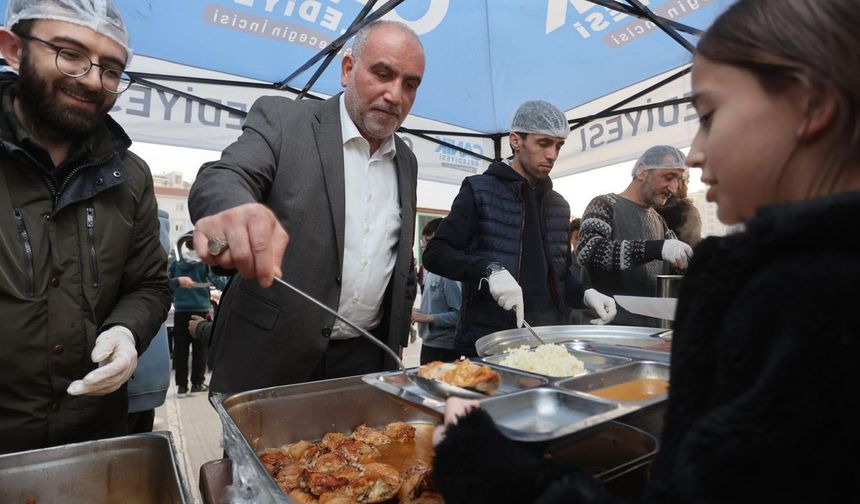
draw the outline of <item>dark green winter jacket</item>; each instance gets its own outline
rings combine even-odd
[[[69,384],[97,367],[89,358],[97,335],[112,325],[126,326],[135,336],[138,352],[143,352],[166,316],[170,301],[166,271],[166,256],[161,246],[153,185],[147,164],[127,150],[131,142],[118,124],[108,117],[92,135],[74,145],[66,161],[54,168],[46,151],[34,143],[11,108],[18,88],[15,74],[0,75],[0,453],[44,447],[123,433],[127,414],[126,386],[104,397],[71,396],[65,392]]]

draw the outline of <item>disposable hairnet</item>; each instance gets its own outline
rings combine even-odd
[[[687,169],[685,161],[685,155],[678,149],[674,147],[665,145],[658,145],[647,149],[639,158],[633,168],[632,176],[635,176],[643,170],[666,169]]]
[[[129,44],[129,34],[120,12],[111,0],[9,0],[7,9],[5,27],[11,30],[19,21],[38,19],[63,21],[87,27],[112,39],[125,48],[127,55],[126,65],[131,61],[132,51]]]
[[[537,100],[529,100],[519,106],[515,113],[511,124],[510,131],[515,132],[538,134],[561,138],[566,138],[570,132],[567,120],[563,112],[553,105],[545,101]]]

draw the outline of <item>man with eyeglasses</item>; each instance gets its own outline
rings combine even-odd
[[[165,318],[170,301],[166,270],[166,255],[159,241],[159,227],[151,175],[145,162],[127,150],[131,142],[120,126],[107,115],[117,97],[131,82],[124,70],[131,56],[128,33],[120,14],[111,1],[63,0],[9,0],[4,29],[0,29],[0,50],[8,65],[18,72],[0,75],[0,271],[0,312],[2,319],[0,362],[0,454],[125,434],[127,427],[127,381],[136,368],[138,354],[144,351]]]

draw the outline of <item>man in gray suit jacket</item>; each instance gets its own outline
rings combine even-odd
[[[401,23],[378,21],[363,28],[355,37],[352,54],[343,57],[341,79],[346,92],[325,101],[295,101],[278,97],[262,97],[251,107],[239,139],[223,152],[220,160],[202,167],[190,193],[189,210],[196,223],[194,241],[196,253],[207,263],[238,270],[221,303],[212,340],[212,391],[230,392],[373,372],[395,366],[381,351],[338,320],[281,285],[271,286],[274,277],[281,274],[293,284],[349,317],[397,352],[406,345],[415,284],[410,285],[416,197],[417,162],[413,153],[394,133],[409,113],[424,72],[424,51],[415,33]]]

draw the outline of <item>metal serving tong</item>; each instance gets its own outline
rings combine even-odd
[[[470,398],[485,398],[488,396],[479,392],[451,385],[443,381],[420,376],[416,373],[407,372],[406,368],[399,356],[389,347],[366,331],[348,319],[309,294],[303,291],[282,278],[274,277],[276,282],[286,287],[335,317],[357,331],[362,336],[380,348],[394,359],[403,375],[420,388],[437,397],[446,398],[454,396]],[[186,260],[181,252],[184,245],[193,250],[192,241],[193,236],[190,232],[180,236],[175,245],[175,252],[177,257]]]
[[[541,345],[545,345],[547,343],[542,339],[540,338],[535,330],[525,320],[523,320],[523,324],[528,330],[531,334]]]

